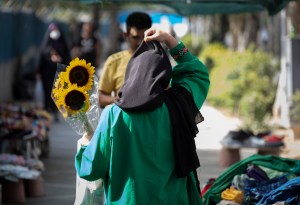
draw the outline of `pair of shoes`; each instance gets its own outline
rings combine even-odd
[[[267,142],[282,142],[282,138],[278,136],[274,135],[266,135],[265,137],[264,135],[264,140]]]
[[[243,144],[245,146],[243,147],[256,148],[263,147],[265,146],[265,142],[264,139],[256,136],[252,136],[250,137],[246,140],[245,140]]]
[[[230,137],[235,140],[242,141],[248,138],[254,134],[250,131],[246,130],[239,130],[237,131],[229,131],[226,137]]]
[[[220,142],[222,145],[228,148],[234,149],[237,148],[243,147],[243,141],[241,141],[235,140],[230,137],[226,137],[226,135]]]
[[[238,148],[243,147],[244,144],[245,143],[243,142],[250,138],[249,137],[253,135],[252,132],[243,130],[240,130],[236,131],[229,131],[224,137],[221,141],[220,143],[225,146],[229,148]]]

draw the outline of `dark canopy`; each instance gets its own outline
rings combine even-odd
[[[131,3],[145,3],[158,4],[165,5],[172,8],[179,14],[186,16],[194,15],[199,14],[218,14],[222,13],[226,14],[231,13],[252,12],[267,11],[269,15],[273,15],[277,13],[287,5],[290,0],[78,0],[82,3],[103,3],[101,4],[110,3],[116,3],[120,4]]]

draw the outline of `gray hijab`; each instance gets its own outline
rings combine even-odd
[[[114,101],[118,106],[127,111],[144,112],[153,110],[158,107],[161,106],[164,100],[162,95],[164,91],[168,86],[171,78],[171,74],[172,68],[169,59],[167,55],[162,47],[159,42],[155,41],[149,42],[143,42],[135,52],[129,62],[126,70],[124,83],[119,92],[118,95],[121,98]]]

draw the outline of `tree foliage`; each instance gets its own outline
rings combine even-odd
[[[300,122],[300,90],[298,90],[293,94],[292,101],[292,106],[290,112],[291,121],[294,122]]]
[[[220,107],[226,107],[231,109],[234,113],[242,118],[246,127],[254,131],[261,131],[267,127],[266,121],[271,114],[276,92],[277,83],[276,79],[279,69],[279,63],[274,60],[271,56],[260,50],[255,50],[250,47],[250,48],[243,52],[238,52],[227,49],[219,45],[212,45],[205,49],[204,49],[200,58],[205,62],[208,58],[213,60],[213,67],[210,73],[211,75],[211,88],[208,98],[208,102]]]

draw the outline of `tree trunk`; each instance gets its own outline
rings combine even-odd
[[[257,47],[257,35],[260,27],[259,22],[259,18],[258,14],[246,14],[245,22],[244,37],[244,44],[242,48],[242,50],[243,50],[247,49],[250,44],[255,45],[253,46]]]
[[[243,35],[242,35],[244,28],[244,23],[245,15],[243,14],[235,14],[229,16],[229,28],[231,33],[232,39],[232,43],[231,48],[234,50],[238,50],[240,46],[242,41],[243,41]]]
[[[100,12],[100,8],[99,4],[93,4],[92,7],[92,20],[94,31],[100,32],[99,31],[99,24]]]
[[[109,40],[108,51],[107,55],[109,55],[118,51],[118,50],[119,44],[118,46],[119,40],[118,42],[119,34],[120,34],[119,31],[120,30],[117,17],[119,9],[119,6],[116,4],[112,3],[110,7],[110,11],[111,19]]]
[[[214,15],[212,19],[213,26],[211,40],[210,38],[210,42],[217,42],[224,43],[226,32],[228,31],[229,27],[229,23],[226,15],[222,14],[223,15]]]
[[[291,20],[292,28],[292,34],[291,32],[292,37],[300,37],[300,1],[294,1],[296,2],[292,2],[289,11]]]

